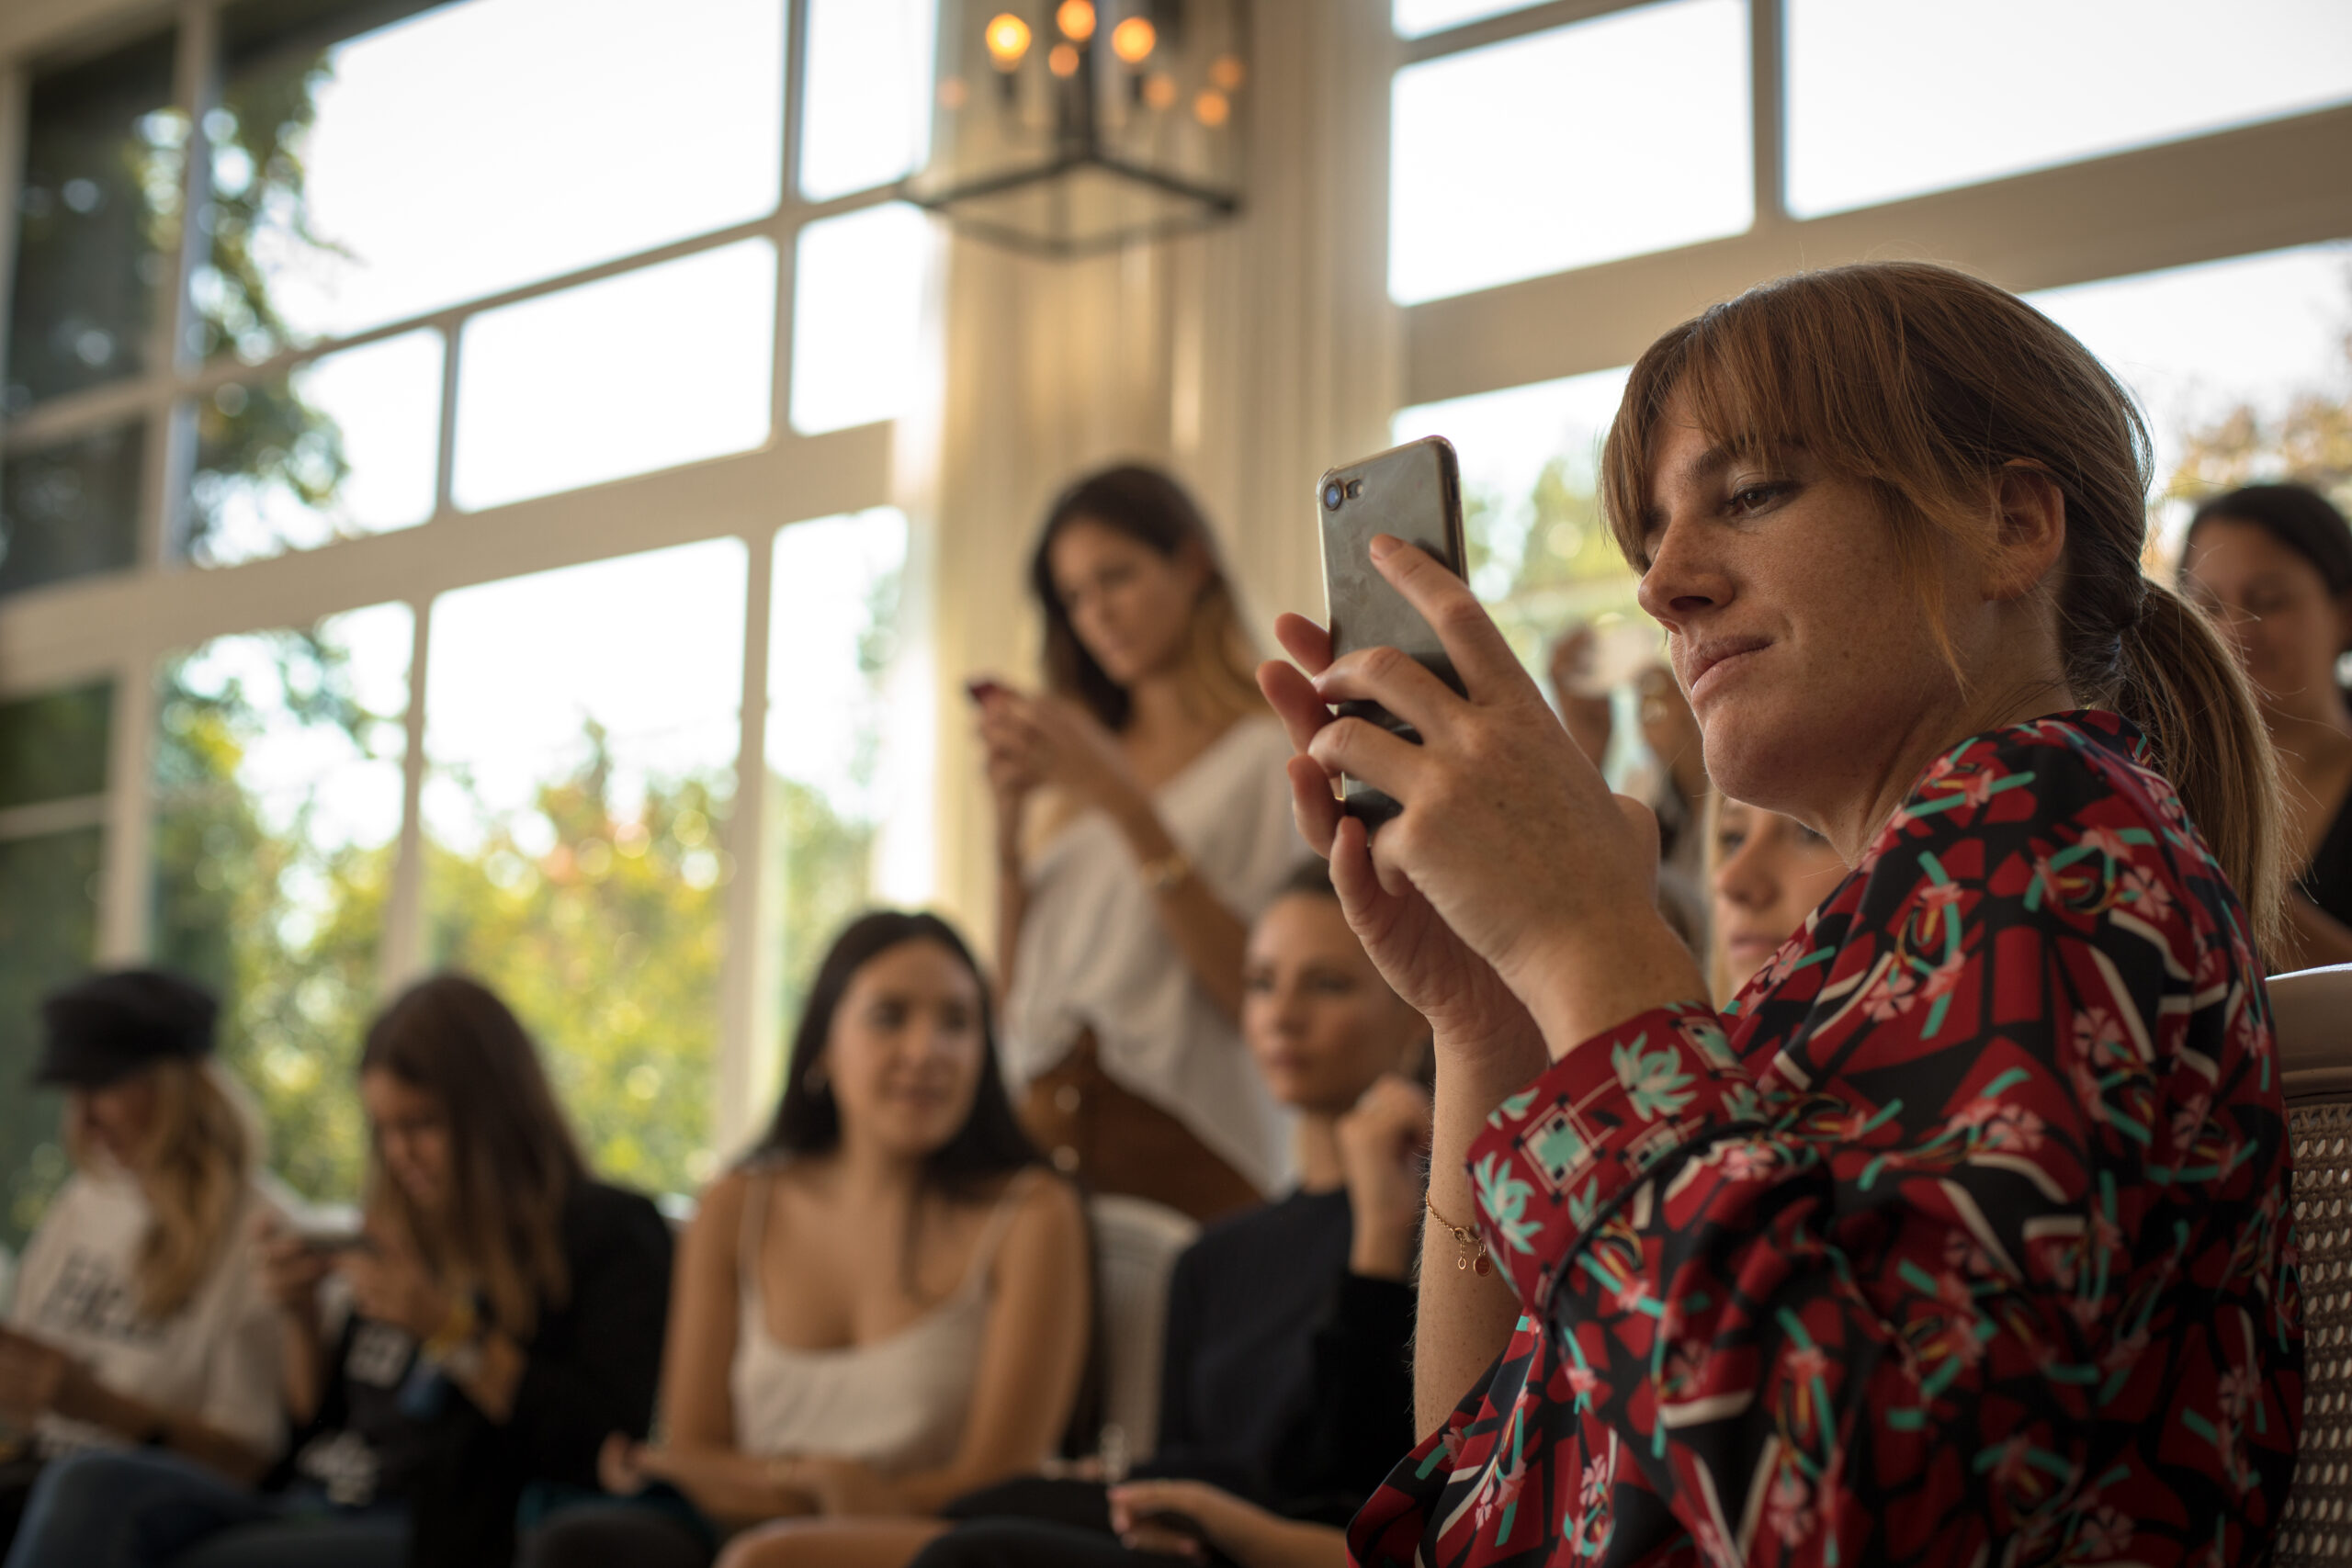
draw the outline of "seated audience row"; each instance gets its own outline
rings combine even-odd
[[[825,959],[793,1043],[784,1098],[762,1146],[704,1194],[670,1276],[668,1231],[649,1203],[589,1178],[520,1024],[476,982],[443,976],[410,990],[369,1031],[358,1077],[372,1139],[364,1227],[344,1235],[297,1224],[255,1178],[255,1138],[211,1052],[210,998],[153,972],[102,976],[51,1000],[45,1079],[69,1083],[80,1170],[28,1252],[0,1399],[32,1418],[42,1448],[8,1565],[505,1563],[516,1551],[536,1564],[870,1562],[1118,1559],[1114,1495],[1102,1480],[1046,1479],[1078,1399],[1090,1337],[1089,1242],[1075,1193],[1024,1138],[1001,1085],[987,985],[957,935],[935,917],[879,912],[852,923]],[[1410,1438],[1408,1273],[1420,1226],[1427,1029],[1370,967],[1317,863],[1294,872],[1249,937],[1243,976],[1243,1034],[1272,1100],[1294,1111],[1295,1191],[1215,1225],[1179,1260],[1170,1292],[1158,1453],[1138,1473],[1190,1485],[1202,1507],[1331,1539]],[[151,1307],[140,1290],[169,1251],[182,1293]],[[659,1363],[662,1437],[648,1443]]]

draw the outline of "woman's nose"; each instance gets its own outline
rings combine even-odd
[[[1729,602],[1730,586],[1719,566],[1708,558],[1703,537],[1704,530],[1687,521],[1671,521],[1653,538],[1651,561],[1637,585],[1637,602],[1650,616],[1676,631],[1688,617]]]

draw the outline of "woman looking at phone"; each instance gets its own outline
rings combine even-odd
[[[2352,962],[2352,705],[2336,681],[2337,661],[2352,646],[2352,526],[2325,497],[2300,485],[2272,484],[2245,487],[2201,502],[2187,531],[2178,580],[2182,589],[2211,613],[2248,675],[2281,762],[2289,848],[2297,874],[2287,899],[2290,934],[2274,957],[2277,970]]]
[[[5,1551],[31,1495],[28,1528],[38,1536],[62,1504],[55,1490],[34,1485],[51,1461],[81,1450],[147,1448],[180,1457],[242,1483],[259,1478],[280,1443],[277,1324],[243,1235],[271,1205],[254,1180],[258,1137],[237,1095],[212,1059],[217,1004],[206,991],[169,973],[131,970],[96,976],[51,995],[41,1005],[46,1038],[33,1081],[67,1089],[63,1135],[74,1172],[48,1207],[22,1258],[7,1325],[0,1328],[0,1424],[29,1438],[29,1452],[0,1469],[0,1551]]]
[[[663,1440],[650,1448],[616,1430],[605,1445],[600,1474],[615,1498],[557,1515],[526,1548],[530,1568],[701,1568],[725,1545],[728,1568],[811,1562],[836,1568],[903,1561],[942,1527],[929,1517],[954,1495],[1037,1467],[1063,1431],[1077,1394],[1088,1338],[1087,1240],[1076,1192],[1044,1167],[1014,1119],[997,1066],[986,986],[959,936],[936,916],[879,910],[849,924],[821,963],[792,1044],[784,1097],[762,1148],[704,1193],[677,1259],[676,1303],[662,1381]]]
[[[1204,1219],[1254,1203],[1284,1175],[1284,1130],[1237,1034],[1246,927],[1300,855],[1280,768],[1288,748],[1250,679],[1253,660],[1204,520],[1187,493],[1159,470],[1128,466],[1094,474],[1067,490],[1051,507],[1032,565],[1032,585],[1046,617],[1046,692],[1030,695],[986,680],[973,682],[998,829],[1000,963],[1008,1069],[1023,1094],[1023,1122],[1058,1168],[1100,1191],[1138,1194]]]
[[[146,1456],[94,1456],[76,1462],[79,1530],[20,1546],[9,1568],[172,1564],[174,1568],[368,1568],[406,1562],[503,1568],[512,1560],[517,1502],[531,1483],[593,1486],[599,1441],[614,1429],[643,1434],[650,1419],[664,1323],[670,1245],[666,1225],[649,1201],[591,1179],[522,1025],[493,994],[471,979],[445,975],[415,985],[371,1024],[361,1054],[358,1085],[371,1131],[363,1237],[322,1245],[271,1225],[257,1244],[282,1323],[292,1452],[275,1491],[252,1492]]]
[[[2124,392],[2075,340],[2014,297],[1943,267],[1881,263],[1799,276],[1749,292],[1666,334],[1635,366],[1603,458],[1607,508],[1702,727],[1713,784],[1819,831],[1852,869],[1814,922],[1815,961],[1751,985],[1726,1014],[1650,906],[1656,834],[1645,812],[1611,798],[1462,584],[1408,547],[1382,549],[1382,571],[1439,629],[1468,695],[1385,649],[1332,662],[1322,633],[1294,616],[1262,680],[1304,755],[1290,765],[1299,815],[1376,962],[1434,1026],[1439,1070],[1416,1373],[1424,1440],[1351,1527],[1357,1561],[1883,1563],[2258,1562],[2284,1509],[2301,1417],[2301,1347],[2284,1122],[2258,954],[2279,928],[2275,768],[2254,702],[2222,641],[2180,596],[2141,575],[2147,438]],[[1329,779],[1343,770],[1404,803],[1374,840],[1337,811]],[[1327,707],[1374,699],[1419,728],[1417,748]]]

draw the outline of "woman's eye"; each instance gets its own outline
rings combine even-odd
[[[1244,975],[1245,991],[1260,994],[1271,993],[1274,988],[1274,980],[1271,974],[1264,972],[1250,972]]]
[[[1716,845],[1719,855],[1727,858],[1737,853],[1746,841],[1746,834],[1727,831],[1718,834]]]
[[[895,1030],[903,1026],[907,1017],[907,1010],[903,1004],[896,1002],[877,1003],[872,1010],[869,1016],[876,1027],[886,1030]]]
[[[1742,514],[1750,514],[1781,498],[1791,488],[1783,482],[1770,482],[1743,487],[1732,494],[1729,504],[1732,511]]]

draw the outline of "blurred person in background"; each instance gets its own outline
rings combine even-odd
[[[0,1469],[0,1549],[6,1549],[38,1477],[51,1461],[80,1450],[143,1448],[181,1457],[241,1483],[257,1480],[281,1444],[278,1322],[244,1239],[252,1224],[273,1207],[256,1180],[258,1134],[243,1101],[213,1059],[217,1003],[208,992],[169,973],[130,970],[95,976],[51,995],[41,1006],[47,1037],[33,1081],[67,1089],[63,1138],[74,1169],[27,1246],[0,1349],[0,1422],[26,1449]],[[35,1534],[56,1503],[46,1494],[32,1516]]]
[[[1768,984],[1781,980],[1814,952],[1810,943],[1794,940],[1810,931],[1813,913],[1840,884],[1849,868],[1826,838],[1793,818],[1718,795],[1709,805],[1709,879],[1712,891],[1708,979],[1711,992],[1726,1010],[1755,977],[1769,971]]]
[[[2352,526],[2324,497],[2298,484],[2262,484],[2216,496],[2199,505],[2186,536],[2177,581],[2218,622],[2253,683],[2285,777],[2286,829],[2297,875],[2288,899],[2289,936],[2273,957],[2273,972],[2352,962],[2352,709],[2337,679],[2337,661],[2352,646]]]
[[[372,1023],[357,1075],[372,1136],[362,1235],[309,1238],[266,1224],[255,1240],[282,1324],[287,1407],[295,1427],[292,1455],[269,1492],[231,1486],[177,1460],[147,1454],[83,1456],[56,1466],[55,1528],[36,1540],[29,1518],[8,1568],[386,1568],[401,1562],[499,1568],[512,1560],[517,1501],[533,1482],[594,1485],[598,1445],[607,1432],[645,1433],[650,1417],[667,1304],[669,1231],[650,1201],[591,1179],[524,1029],[493,993],[469,978],[444,975],[415,985]]]
[[[1205,521],[1183,489],[1157,469],[1123,466],[1082,479],[1052,504],[1032,563],[1032,586],[1045,615],[1046,693],[1031,695],[987,680],[973,682],[996,818],[1000,869],[1000,961],[1007,1070],[1023,1092],[1023,1121],[1058,1168],[1099,1191],[1137,1194],[1204,1220],[1255,1203],[1284,1177],[1285,1130],[1238,1038],[1241,957],[1248,924],[1305,851],[1287,815],[1283,735],[1250,681],[1253,658]]]
[[[1089,1342],[1088,1243],[1077,1193],[1045,1165],[1018,1125],[998,1067],[987,985],[959,935],[933,915],[878,910],[845,927],[820,965],[793,1042],[783,1100],[761,1148],[705,1192],[681,1249],[662,1386],[662,1440],[649,1447],[618,1431],[605,1443],[601,1474],[611,1497],[555,1512],[525,1548],[531,1568],[703,1568],[721,1551],[729,1568],[806,1562],[841,1566],[902,1561],[938,1528],[929,1517],[952,1497],[1039,1466],[1069,1423]]]
[[[1244,968],[1243,1035],[1275,1100],[1295,1113],[1296,1188],[1272,1203],[1216,1223],[1179,1258],[1170,1286],[1158,1444],[1133,1487],[1030,1477],[956,1502],[949,1512],[964,1523],[922,1551],[918,1568],[1129,1568],[1148,1552],[1211,1546],[1251,1568],[1341,1561],[1344,1526],[1411,1441],[1412,1264],[1419,1244],[1429,1122],[1426,1023],[1391,990],[1350,930],[1321,862],[1307,862],[1296,871],[1251,931]],[[1201,1523],[1204,1543],[1142,1517],[1172,1509]]]
[[[1705,864],[1707,859],[1705,817],[1710,792],[1698,724],[1668,665],[1652,657],[1634,672],[1631,682],[1638,705],[1638,728],[1651,767],[1625,781],[1628,791],[1651,807],[1658,823],[1661,869],[1657,899],[1662,912],[1695,953],[1706,952]],[[1546,661],[1555,705],[1570,736],[1596,770],[1604,766],[1614,728],[1612,666],[1620,650],[1610,645],[1647,633],[1655,654],[1657,628],[1647,616],[1634,612],[1624,626],[1576,625],[1554,642]]]

